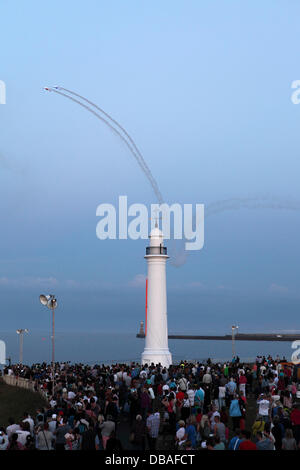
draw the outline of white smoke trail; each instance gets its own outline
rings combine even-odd
[[[46,88],[50,91],[52,91],[71,100],[80,105],[92,113],[109,127],[114,133],[118,135],[127,146],[130,150],[145,175],[150,183],[153,190],[160,204],[164,203],[163,202],[163,198],[158,186],[158,185],[142,155],[131,136],[128,133],[120,124],[101,108],[91,101],[84,97],[70,90],[58,86],[56,87],[52,87]],[[76,99],[58,90],[63,90],[75,96],[88,103],[96,109],[98,110],[112,122],[110,123],[108,120],[101,116],[88,106]],[[119,130],[114,127],[116,125],[119,129]]]
[[[217,201],[210,204],[206,206],[205,211],[205,217],[231,210],[248,209],[262,209],[283,210],[300,211],[300,203],[297,201],[282,200],[272,197],[270,201],[268,197],[253,197],[251,198],[234,198],[222,201]]]
[[[94,103],[82,96],[70,90],[60,87],[51,87],[46,89],[65,97],[78,104],[93,114],[108,126],[110,130],[116,134],[127,146],[150,183],[159,203],[163,204],[163,198],[159,189],[157,183],[137,146],[132,138],[124,128],[113,118],[101,108]],[[243,209],[262,209],[287,210],[300,211],[300,202],[284,201],[273,199],[270,201],[268,196],[262,197],[240,198],[233,198],[225,200],[216,201],[205,206],[205,218],[228,211]],[[174,240],[171,249],[171,257],[170,264],[176,267],[184,265],[188,257],[188,253],[184,248],[185,240],[180,241]],[[70,94],[77,97],[86,102],[102,113],[106,117],[111,121],[111,123],[88,106],[80,101],[58,90],[63,90]],[[117,130],[114,125],[118,127]]]
[[[239,198],[233,198],[225,200],[215,201],[205,206],[205,219],[211,216],[219,214],[224,212],[245,209],[253,210],[260,209],[282,210],[291,211],[300,211],[300,201],[281,200],[274,197],[262,196],[261,197]],[[175,267],[181,267],[186,263],[189,252],[185,250],[184,245],[187,240],[182,240],[179,242],[172,244],[172,256],[169,262]],[[193,218],[193,224],[195,224],[195,220]]]
[[[139,157],[142,164],[147,172],[147,175],[150,179],[151,184],[155,186],[155,193],[157,197],[160,204],[163,203],[163,198],[158,187],[157,183],[152,174],[150,169],[147,164],[142,154],[133,139],[123,126],[110,115],[96,104],[83,96],[73,91],[59,86],[60,87],[53,87],[53,88],[66,91],[66,92],[78,97],[79,98],[88,103],[96,109],[98,110],[120,129],[130,142],[134,148]]]

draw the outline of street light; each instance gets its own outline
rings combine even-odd
[[[239,327],[237,325],[233,325],[232,328],[232,356],[234,359],[235,355],[235,339],[236,329],[237,331]]]
[[[19,336],[19,364],[22,365],[23,363],[23,339],[24,333],[28,333],[30,331],[27,329],[20,329],[16,330],[16,332]]]
[[[52,376],[52,396],[54,396],[54,392],[55,372],[55,310],[57,307],[57,301],[55,296],[53,295],[40,295],[40,301],[42,305],[46,306],[50,309],[52,310],[52,364],[51,368],[52,372],[51,374]]]

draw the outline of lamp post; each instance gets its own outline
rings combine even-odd
[[[239,327],[235,325],[233,325],[232,328],[232,356],[234,359],[235,355],[235,337],[236,331]]]
[[[40,295],[40,301],[42,305],[47,306],[51,311],[52,309],[52,361],[51,365],[52,385],[52,396],[54,396],[55,376],[55,310],[57,307],[57,301],[55,296],[53,295]]]
[[[15,331],[19,336],[19,364],[22,365],[23,363],[23,341],[24,333],[28,333],[30,331],[27,329],[19,329]]]

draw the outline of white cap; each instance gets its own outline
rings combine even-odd
[[[53,419],[56,419],[57,417],[56,413],[55,415],[54,413],[52,416]]]

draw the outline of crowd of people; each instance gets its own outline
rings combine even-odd
[[[135,450],[194,450],[300,450],[300,388],[297,366],[279,358],[257,356],[254,364],[242,364],[238,357],[224,364],[212,363],[209,359],[203,363],[182,363],[165,368],[160,365],[121,364],[88,366],[82,364],[56,363],[53,396],[51,366],[46,364],[35,364],[31,366],[13,365],[5,368],[4,373],[32,380],[36,391],[44,395],[46,405],[31,416],[26,411],[20,421],[11,416],[8,425],[0,428],[0,450],[104,450],[112,452],[130,449]]]

